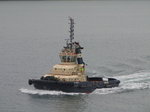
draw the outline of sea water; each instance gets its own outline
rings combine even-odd
[[[150,41],[150,1],[127,1],[111,0],[109,1],[0,1],[0,90],[0,112],[47,112],[45,111],[54,112],[150,112]],[[84,47],[83,54],[84,61],[87,65],[86,67],[87,75],[92,76],[96,76],[113,77],[119,79],[121,82],[119,87],[112,88],[98,89],[89,94],[79,93],[67,93],[59,91],[49,91],[37,90],[28,85],[28,78],[39,78],[44,74],[49,72],[51,67],[59,62],[59,58],[58,54],[65,43],[65,39],[69,38],[69,32],[68,16],[75,18],[75,40],[80,42],[80,44]]]

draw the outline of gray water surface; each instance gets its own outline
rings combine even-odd
[[[150,51],[150,1],[0,1],[0,90],[0,112],[80,112],[150,112]],[[120,86],[116,88],[97,90],[90,94],[67,93],[52,91],[46,91],[36,90],[27,83],[29,78],[40,78],[42,74],[47,73],[53,65],[59,63],[58,53],[65,44],[65,39],[69,37],[68,15],[75,19],[75,40],[80,42],[84,48],[83,53],[84,60],[88,65],[86,70],[89,76],[101,76],[114,77],[120,80],[121,82]]]

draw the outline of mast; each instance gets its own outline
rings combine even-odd
[[[72,41],[74,38],[74,19],[73,19],[70,17],[69,16],[70,24],[69,22],[70,26],[70,32],[69,30],[70,34],[70,42],[72,46]]]

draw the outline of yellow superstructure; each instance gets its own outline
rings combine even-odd
[[[65,64],[58,64],[53,67],[52,72],[53,73],[45,74],[44,77],[51,76],[52,76],[60,80],[61,81],[86,81],[86,78],[85,71],[81,70],[81,67],[83,70],[84,65],[72,64],[68,64],[69,63]]]
[[[51,73],[43,75],[45,76],[43,77],[52,76],[60,80],[61,81],[86,81],[85,68],[85,64],[81,63],[83,64],[78,64],[77,59],[77,55],[75,56],[74,54],[73,56],[68,54],[66,55],[63,54],[63,56],[60,52],[60,56],[61,62],[62,63],[54,65],[52,69],[51,68]],[[68,61],[67,59],[68,57]],[[81,60],[81,57],[80,58]]]

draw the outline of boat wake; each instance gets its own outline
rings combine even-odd
[[[139,72],[141,73],[137,73],[128,75],[116,76],[115,78],[121,81],[121,82],[119,86],[120,87],[110,88],[97,89],[91,94],[103,94],[118,93],[130,92],[132,91],[146,89],[150,89],[150,72]]]
[[[116,76],[114,77],[122,82],[120,83],[119,87],[111,88],[96,89],[93,93],[90,94],[100,94],[100,95],[104,94],[119,93],[130,92],[136,90],[146,89],[150,89],[150,72],[142,72],[133,74],[128,75]],[[84,93],[67,93],[59,91],[52,91],[44,90],[30,89],[22,88],[19,90],[23,93],[37,95],[35,94],[40,95],[81,95],[81,94],[83,95]]]
[[[84,93],[68,93],[60,91],[54,91],[42,90],[32,89],[20,88],[22,89],[18,89],[23,93],[34,95],[77,95],[86,94]]]

